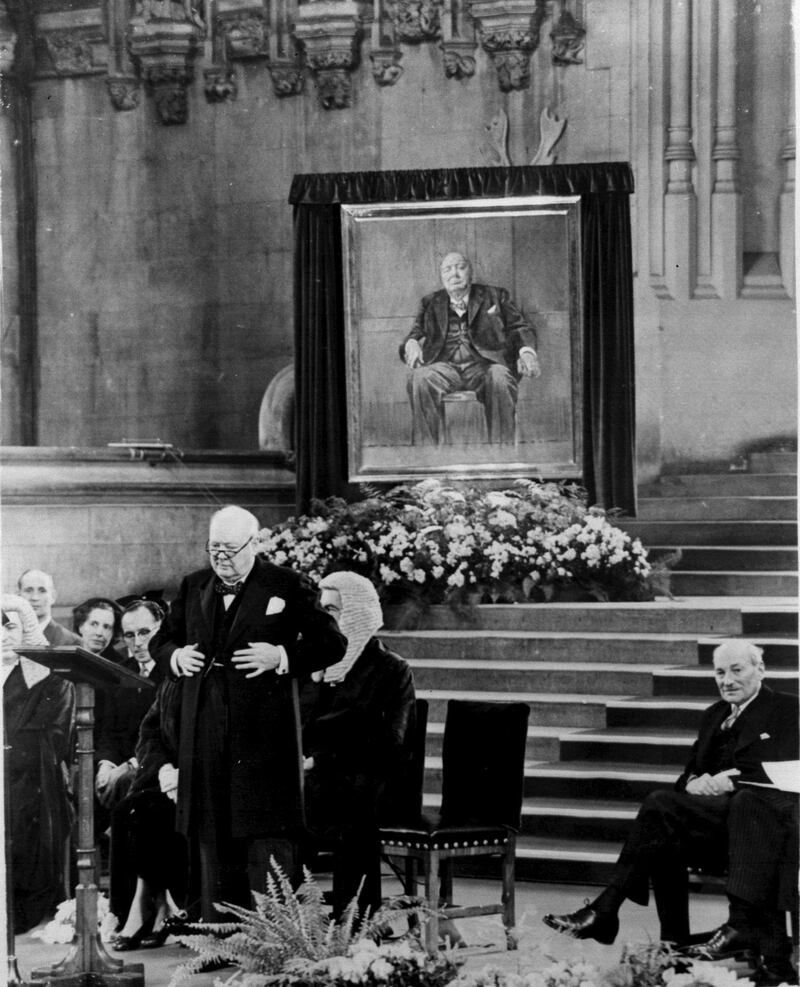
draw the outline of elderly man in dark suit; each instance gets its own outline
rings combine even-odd
[[[761,955],[760,984],[797,983],[789,959],[784,909],[797,907],[797,831],[798,795],[773,786],[763,764],[798,760],[798,697],[774,692],[762,683],[764,668],[761,649],[741,639],[721,643],[712,654],[715,676],[722,699],[705,710],[689,761],[673,790],[654,791],[645,800],[619,857],[610,885],[592,902],[568,915],[544,915],[544,921],[557,931],[606,943],[614,942],[619,926],[618,911],[626,897],[645,906],[648,901],[648,883],[652,883],[663,939],[685,945],[689,940],[687,865],[728,867],[729,921],[713,932],[702,947],[702,954],[713,959],[749,954],[754,959]]]
[[[56,600],[56,592],[53,578],[49,573],[36,569],[28,569],[18,577],[18,587],[19,595],[30,603],[37,617],[39,624],[48,644],[55,647],[82,644],[81,638],[66,627],[53,619],[52,608]]]
[[[471,263],[461,252],[451,252],[444,257],[440,269],[443,288],[424,297],[410,332],[400,347],[400,356],[411,370],[408,389],[414,420],[414,437],[416,442],[438,444],[440,440],[442,398],[459,391],[473,391],[484,406],[489,442],[514,444],[518,382],[521,376],[538,377],[540,373],[534,329],[503,288],[473,283]]]
[[[302,764],[296,679],[341,659],[346,643],[333,618],[318,605],[316,591],[308,578],[257,558],[258,522],[252,513],[230,505],[212,516],[207,547],[211,565],[185,577],[163,629],[172,670],[180,676],[178,746],[176,828],[193,842],[199,855],[203,919],[216,920],[214,902],[226,901],[250,906],[250,887],[263,891],[271,854],[292,877],[297,877],[299,858],[297,842],[303,827]]]

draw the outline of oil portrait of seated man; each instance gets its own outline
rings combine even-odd
[[[413,418],[413,442],[437,445],[443,441],[443,399],[452,394],[472,393],[483,406],[489,443],[511,444],[515,442],[518,382],[521,377],[538,377],[541,372],[536,349],[536,331],[504,288],[474,282],[470,259],[461,251],[450,251],[443,257],[439,270],[442,288],[423,297],[410,331],[400,346],[400,355],[410,370],[407,387]]]

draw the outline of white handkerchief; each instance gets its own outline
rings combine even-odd
[[[488,310],[487,314],[493,314],[497,313],[498,309],[498,305],[494,304]]]
[[[767,733],[761,733],[759,739],[763,740],[770,739],[770,735]]]
[[[271,597],[268,602],[265,613],[265,615],[270,616],[281,613],[285,608],[285,600],[279,597]]]

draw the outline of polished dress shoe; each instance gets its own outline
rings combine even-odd
[[[166,919],[160,927],[141,939],[139,948],[143,949],[156,948],[163,946],[170,932]]]
[[[146,938],[151,936],[154,923],[154,917],[149,918],[136,932],[129,936],[118,935],[112,939],[110,945],[113,950],[119,952],[131,951],[143,948],[143,942]]]
[[[692,947],[687,953],[699,959],[714,961],[725,959],[731,959],[753,961],[757,960],[759,954],[757,946],[753,939],[746,934],[740,932],[728,924],[724,924],[715,930],[706,942]]]
[[[594,939],[603,944],[613,944],[619,929],[619,920],[617,915],[613,913],[599,913],[587,905],[572,913],[561,915],[546,914],[543,918],[545,924],[557,931],[571,936],[577,939]]]

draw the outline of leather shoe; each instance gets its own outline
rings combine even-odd
[[[570,914],[560,915],[546,914],[543,918],[545,924],[557,931],[571,936],[577,939],[594,939],[603,944],[613,944],[619,929],[619,920],[617,914],[607,913],[599,913],[587,905]]]
[[[699,959],[714,961],[725,959],[731,959],[755,961],[759,954],[757,946],[752,939],[727,924],[723,924],[715,930],[706,942],[690,948],[687,953]]]

